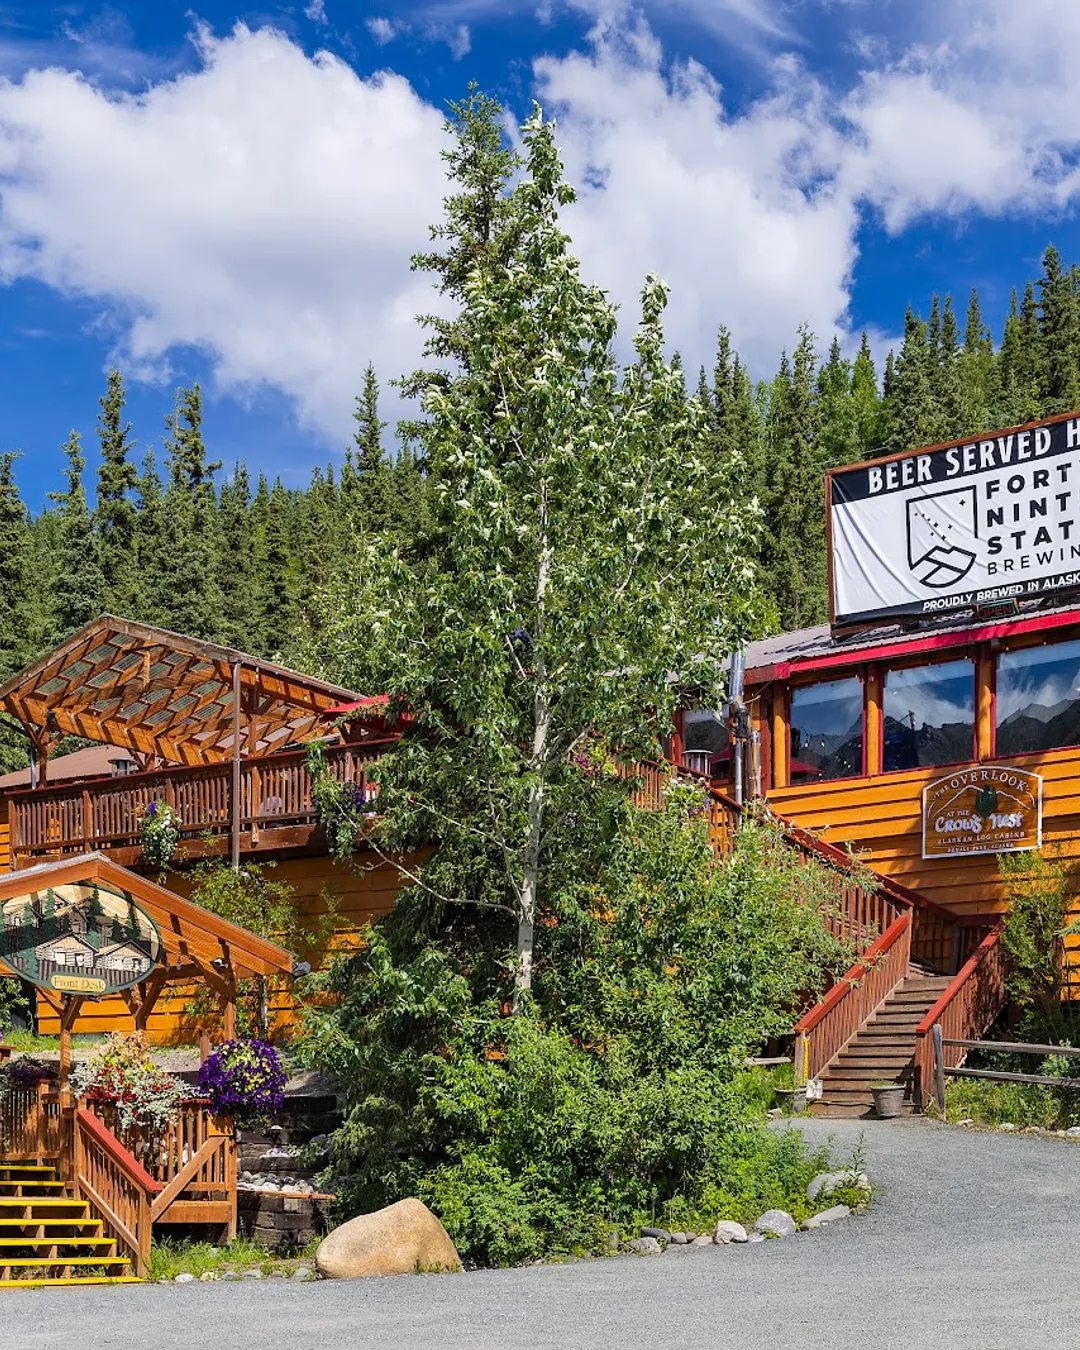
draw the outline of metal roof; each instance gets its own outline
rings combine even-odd
[[[833,631],[827,623],[762,639],[748,644],[745,655],[747,678],[752,680],[755,670],[771,676],[773,667],[809,665],[825,660],[832,665],[844,664],[845,656],[855,665],[863,653],[884,647],[915,648],[943,646],[949,639],[962,641],[967,634],[974,640],[991,636],[1007,636],[1010,625],[1023,625],[1025,632],[1038,627],[1041,620],[1047,620],[1047,628],[1060,627],[1062,617],[1072,618],[1080,625],[1080,610],[1074,598],[1067,603],[1022,611],[1010,619],[991,621],[976,619],[970,611],[961,616],[922,625],[918,630],[889,624],[867,629]]]

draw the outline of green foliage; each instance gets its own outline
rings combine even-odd
[[[1022,1039],[1040,1043],[1061,1043],[1072,1020],[1068,1003],[1063,1000],[1066,978],[1065,936],[1080,929],[1067,918],[1076,898],[1075,866],[1053,851],[1044,849],[1038,853],[999,854],[999,871],[1005,884],[1008,910],[1001,939],[1007,956],[1006,987],[1010,999],[1021,1012],[1019,1031]]]
[[[418,887],[405,892],[394,912],[370,931],[366,950],[338,964],[323,983],[337,1006],[309,1008],[300,1053],[347,1084],[347,1120],[334,1139],[334,1184],[346,1213],[379,1207],[405,1194],[416,1194],[436,1209],[462,1252],[493,1264],[522,1261],[550,1252],[603,1249],[607,1233],[671,1214],[752,1218],[773,1203],[803,1213],[802,1189],[818,1166],[794,1136],[775,1136],[761,1124],[772,1095],[767,1076],[743,1072],[742,1060],[768,1036],[789,1029],[795,1000],[851,958],[827,933],[813,902],[829,894],[829,878],[815,865],[788,864],[769,830],[748,826],[727,863],[712,855],[697,793],[677,788],[663,811],[648,812],[609,800],[602,776],[590,820],[579,820],[563,858],[588,857],[552,894],[539,919],[534,992],[517,1017],[506,1016],[513,996],[512,917],[479,908],[438,905]]]
[[[260,1270],[264,1275],[277,1274],[288,1275],[301,1264],[311,1264],[319,1240],[314,1240],[294,1257],[285,1258],[261,1244],[246,1238],[237,1238],[223,1247],[203,1240],[155,1238],[150,1250],[149,1279],[156,1282],[172,1280],[180,1273],[189,1273],[197,1279],[206,1273],[219,1276],[229,1269],[238,1273],[248,1270]]]
[[[1067,1129],[1080,1123],[1080,1093],[1073,1089],[1028,1084],[1004,1083],[970,1079],[949,1080],[946,1089],[946,1113],[949,1120],[971,1119],[978,1125],[994,1126],[1008,1122],[1022,1129],[1032,1125],[1049,1130]],[[1026,1057],[1021,1071],[1059,1076],[1080,1076],[1080,1065],[1069,1057],[1053,1056],[1043,1061],[1040,1068],[1037,1060]],[[993,1062],[998,1065],[1008,1064],[1010,1069],[1018,1069],[1015,1059],[995,1056]],[[1057,1072],[1063,1064],[1069,1067],[1062,1073]]]

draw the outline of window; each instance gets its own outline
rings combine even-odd
[[[1080,640],[1002,653],[997,660],[996,705],[996,754],[1010,755],[1080,744]]]
[[[886,772],[970,761],[974,759],[974,662],[965,659],[888,671],[885,678],[883,702],[883,767]]]
[[[792,783],[809,782],[859,775],[863,772],[863,684],[859,676],[792,689],[791,697],[791,751],[790,774]]]

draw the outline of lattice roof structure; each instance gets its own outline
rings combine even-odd
[[[129,749],[144,759],[154,757],[180,764],[220,763],[233,757],[234,745],[243,756],[265,755],[314,739],[327,731],[334,710],[359,698],[354,692],[226,647],[106,614],[89,624],[0,687],[0,708],[22,724],[40,754],[47,754],[50,737],[65,733]]]

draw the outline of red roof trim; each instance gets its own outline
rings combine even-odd
[[[746,672],[747,682],[758,684],[785,679],[806,672],[855,666],[869,662],[889,660],[913,655],[928,654],[995,639],[1080,625],[1080,609],[1052,615],[1033,616],[975,628],[914,637],[908,641],[902,641],[784,662],[754,668]]]

